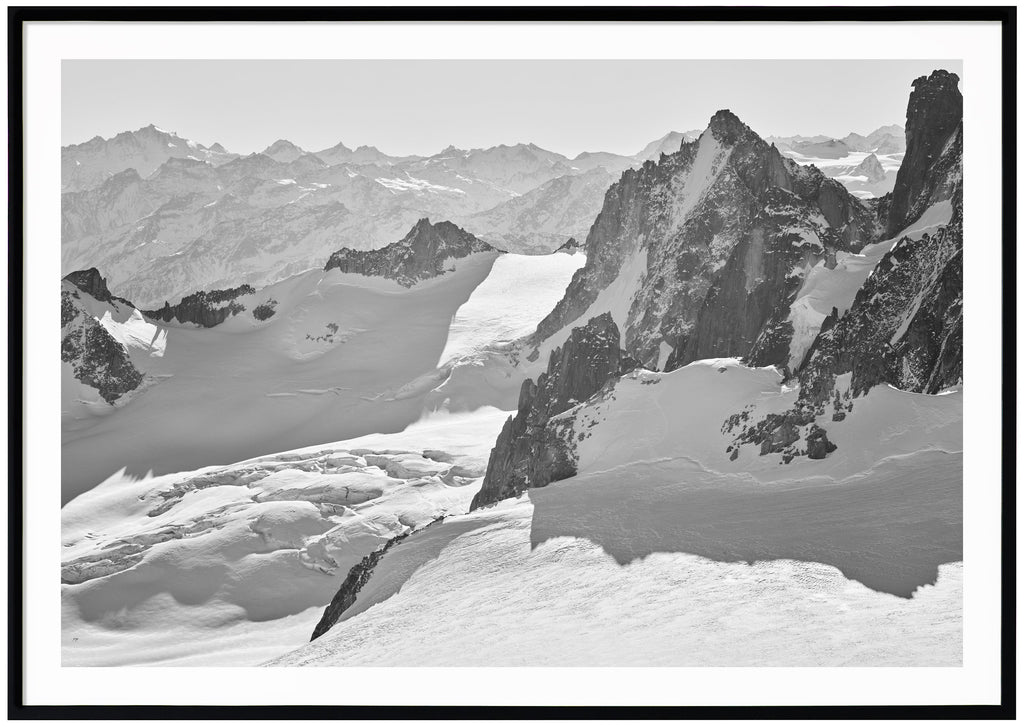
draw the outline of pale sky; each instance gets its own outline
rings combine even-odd
[[[283,137],[312,152],[343,142],[348,146],[372,145],[389,154],[432,154],[451,144],[464,149],[530,142],[572,157],[582,151],[607,151],[630,155],[671,130],[703,129],[716,109],[729,108],[760,135],[824,134],[840,138],[851,131],[866,134],[884,124],[903,123],[912,80],[940,67],[963,76],[961,61],[924,60],[670,61],[403,60],[65,60],[62,65],[62,145],[154,124],[206,145],[221,142],[230,152],[247,153],[260,150]]]

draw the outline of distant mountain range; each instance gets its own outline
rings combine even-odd
[[[659,159],[700,136],[698,131],[670,132],[631,156],[602,152],[584,152],[572,158],[530,144],[502,145],[485,149],[462,149],[451,146],[431,156],[391,156],[367,145],[352,149],[342,143],[312,153],[283,138],[257,153],[241,156],[216,143],[207,146],[152,125],[108,139],[99,138],[62,148],[62,273],[94,267],[103,271],[112,285],[143,308],[153,308],[197,290],[230,287],[243,281],[256,286],[270,284],[302,270],[321,267],[329,254],[342,247],[357,250],[378,248],[398,239],[420,219],[450,220],[502,250],[541,254],[557,249],[570,238],[584,239],[604,201],[605,192],[622,172]],[[887,180],[866,182],[853,170],[862,160],[832,169],[822,165],[825,173],[870,195],[888,185],[894,161],[885,157]],[[795,147],[810,152],[816,138],[792,137],[778,142],[784,153],[796,155]],[[895,142],[900,127],[884,127],[863,138],[882,146]]]

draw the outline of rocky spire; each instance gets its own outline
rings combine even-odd
[[[562,423],[571,431],[571,422],[551,422],[552,418],[589,399],[603,387],[608,380],[635,366],[635,362],[624,356],[619,347],[619,331],[611,315],[606,313],[588,320],[587,325],[574,328],[565,344],[551,353],[546,371],[539,376],[536,383],[528,379],[522,385],[517,415],[508,419],[491,453],[483,485],[473,500],[471,510],[517,495],[530,488],[540,487],[576,474],[576,462],[573,443],[562,437]]]
[[[898,233],[913,219],[923,198],[926,202],[933,194],[935,185],[941,182],[932,172],[954,134],[958,133],[962,123],[963,99],[958,86],[959,76],[944,70],[935,70],[931,75],[918,78],[914,82],[907,109],[906,140],[908,148],[898,173],[889,208],[887,230],[890,235]]]

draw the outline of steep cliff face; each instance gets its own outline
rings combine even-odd
[[[956,179],[955,168],[962,144],[962,123],[963,99],[958,87],[959,77],[955,74],[940,69],[925,77],[914,80],[907,110],[906,141],[906,153],[898,174],[888,211],[887,228],[890,235],[895,234],[916,218],[930,205],[939,200],[949,198]]]
[[[849,390],[853,397],[862,395],[875,385],[887,383],[904,390],[933,394],[960,382],[962,374],[962,260],[963,238],[962,204],[958,198],[953,204],[954,212],[951,222],[935,233],[916,239],[904,238],[880,261],[873,274],[858,292],[851,311],[837,320],[829,320],[808,353],[800,371],[801,400],[817,405],[831,398],[837,376],[850,373]]]
[[[564,346],[552,352],[545,372],[539,376],[536,383],[528,378],[522,385],[517,414],[507,420],[491,453],[482,488],[472,501],[472,510],[519,494],[529,488],[542,487],[554,481],[573,476],[576,471],[571,422],[559,422],[558,415],[588,400],[609,381],[637,364],[622,354],[619,345],[620,333],[610,314],[606,313],[589,320],[585,326],[574,328]]]
[[[529,343],[540,356],[576,322],[609,311],[622,332],[622,347],[649,368],[674,368],[700,357],[747,355],[770,314],[798,288],[800,270],[839,251],[856,251],[879,234],[872,213],[836,182],[812,167],[804,168],[787,159],[728,111],[719,111],[698,141],[683,144],[680,151],[625,173],[606,193],[604,205],[586,238],[587,264],[574,278],[561,302],[541,324]]]
[[[113,302],[123,304],[130,307],[134,307],[132,303],[126,299],[115,296],[110,292],[105,279],[96,268],[90,268],[86,270],[74,271],[62,279],[101,302]]]
[[[254,294],[256,289],[246,283],[235,288],[209,291],[200,291],[186,296],[173,306],[166,301],[163,308],[144,312],[148,317],[166,322],[177,321],[181,323],[193,323],[202,327],[211,328],[221,324],[230,317],[246,310],[245,306],[236,299],[241,297]],[[269,310],[266,319],[274,314]]]
[[[344,248],[332,254],[325,267],[325,272],[337,268],[340,272],[382,277],[393,280],[405,287],[411,287],[420,281],[439,276],[451,270],[454,261],[480,252],[500,252],[491,246],[450,222],[444,221],[433,224],[426,218],[422,218],[402,240],[380,249],[365,251],[360,251]]]
[[[902,234],[880,258],[856,292],[848,310],[832,309],[798,367],[799,397],[791,411],[775,414],[748,426],[739,418],[726,422],[726,429],[736,433],[735,445],[754,444],[761,446],[761,454],[782,453],[785,462],[797,456],[825,457],[833,448],[819,422],[843,420],[864,394],[877,385],[888,384],[905,391],[934,394],[962,383],[963,315],[962,100],[955,75],[936,70],[931,76],[916,80],[908,109],[908,155],[891,196],[881,199],[876,209],[888,230],[928,229],[924,234]]]
[[[83,296],[91,296],[99,303],[108,303],[118,308],[126,305],[130,309],[132,304],[111,295],[104,280],[95,269],[74,272],[63,279],[61,294],[61,360],[71,366],[73,377],[84,384],[93,387],[108,404],[113,404],[124,395],[136,389],[143,383],[144,375],[135,367],[125,346],[116,340],[93,316],[86,305]]]

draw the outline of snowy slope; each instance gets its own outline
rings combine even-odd
[[[62,661],[65,666],[160,665],[253,665],[306,642],[322,610],[354,563],[392,537],[422,527],[443,515],[464,512],[477,487],[488,452],[487,441],[495,436],[505,414],[492,408],[465,415],[440,415],[423,420],[397,435],[373,435],[356,440],[265,456],[232,465],[142,479],[114,478],[62,508]]]
[[[274,665],[590,665],[957,665],[961,658],[962,543],[960,534],[962,419],[960,393],[933,398],[876,386],[844,420],[829,427],[840,449],[827,459],[780,466],[778,458],[747,451],[730,461],[722,420],[751,403],[759,413],[783,407],[795,396],[773,369],[749,369],[730,359],[700,361],[666,375],[638,370],[603,395],[564,414],[580,435],[578,476],[431,527],[389,550],[340,622],[314,642],[270,663]]]
[[[96,316],[115,338],[128,343],[134,362],[157,382],[134,396],[128,407],[98,407],[76,403],[74,386],[68,386],[63,418],[62,479],[65,501],[120,471],[135,477],[232,462],[273,451],[377,432],[397,432],[418,419],[424,410],[475,408],[490,404],[512,408],[523,375],[512,368],[503,344],[535,326],[584,259],[582,255],[504,256],[492,252],[473,254],[454,263],[455,271],[407,289],[390,280],[315,269],[234,299],[246,309],[213,329],[148,320],[128,309],[113,318],[97,309]],[[273,303],[274,315],[257,321],[254,310]]]
[[[389,280],[315,270],[293,277],[240,300],[248,310],[213,329],[199,329],[190,324],[160,326],[167,331],[163,357],[148,359],[147,372],[164,380],[136,396],[129,406],[109,411],[103,416],[71,411],[64,421],[62,479],[65,501],[122,469],[131,476],[184,470],[215,463],[224,464],[268,452],[380,431],[397,431],[419,418],[420,400],[381,401],[381,394],[435,368],[445,344],[451,318],[476,286],[486,277],[497,254],[489,252],[460,260],[456,271],[408,290]],[[255,305],[276,299],[278,312],[265,322],[251,317]]]

